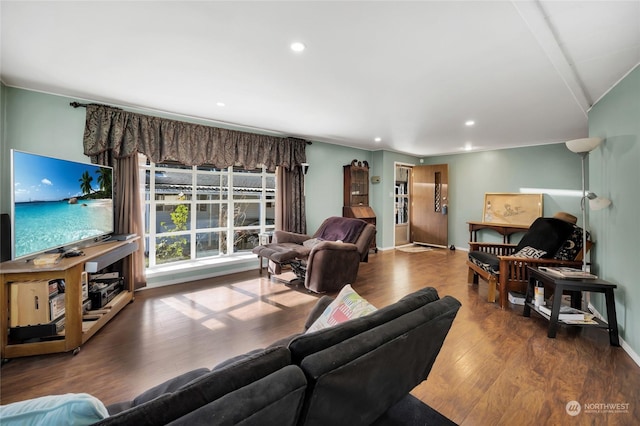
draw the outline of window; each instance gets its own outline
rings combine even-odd
[[[144,217],[147,267],[151,268],[157,265],[214,257],[227,257],[239,253],[251,251],[259,242],[259,234],[275,229],[275,173],[269,173],[263,169],[249,170],[233,167],[221,170],[208,166],[188,166],[167,163],[156,164],[144,158],[140,162],[140,169],[144,177]]]

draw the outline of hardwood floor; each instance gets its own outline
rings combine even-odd
[[[609,346],[608,336],[605,330],[561,327],[555,340],[546,338],[547,322],[534,314],[529,318],[521,317],[522,307],[502,310],[486,301],[486,282],[476,286],[467,284],[466,253],[439,249],[421,253],[390,251],[371,253],[369,264],[362,264],[354,289],[376,306],[385,306],[422,287],[434,286],[441,296],[452,295],[463,303],[428,379],[413,390],[413,394],[460,425],[560,425],[565,424],[640,425],[638,393],[640,386],[640,369],[621,348]],[[183,372],[203,366],[211,367],[228,358],[268,344],[302,329],[307,314],[318,296],[271,281],[255,271],[137,292],[135,301],[83,346],[75,357],[71,353],[14,359],[1,367],[1,403],[5,404],[42,395],[86,391],[108,404],[131,398],[150,387]],[[575,418],[567,414],[565,407],[570,400],[582,403],[582,412]],[[608,412],[602,404],[621,404],[622,412]]]

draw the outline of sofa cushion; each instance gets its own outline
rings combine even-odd
[[[519,242],[515,249],[515,253],[528,246],[547,252],[542,258],[552,258],[566,240],[573,230],[574,224],[555,218],[546,218],[540,217],[535,220]]]
[[[348,284],[341,289],[341,290],[334,300],[326,307],[324,311],[306,331],[308,333],[320,330],[333,326],[351,319],[358,318],[376,311],[377,309],[353,290],[351,286]]]
[[[239,424],[261,426],[294,426],[297,422],[306,388],[306,379],[300,368],[296,366],[290,365],[233,392],[223,396],[170,423],[171,426],[214,425],[235,425]]]
[[[130,408],[152,400],[165,393],[171,393],[181,388],[188,383],[201,376],[210,372],[210,370],[206,368],[199,368],[182,374],[147,390],[130,401],[127,401],[109,405],[107,408],[110,415],[113,415]]]
[[[468,255],[468,259],[473,263],[488,272],[495,275],[499,275],[499,264],[500,262],[498,257],[492,254],[486,252],[478,251],[471,251]]]
[[[62,395],[50,395],[0,406],[0,422],[3,426],[56,425],[70,424],[79,426],[92,424],[108,416],[108,411],[102,402],[96,398],[86,393],[70,393]]]
[[[562,245],[554,255],[554,259],[565,260],[575,260],[578,254],[582,251],[583,247],[583,240],[582,229],[574,224],[572,231]],[[587,231],[587,241],[590,241],[590,235]]]
[[[252,383],[286,366],[291,364],[290,352],[284,347],[274,347],[253,354],[237,362],[198,377],[172,393],[165,393],[156,398],[109,417],[98,423],[100,425],[118,425],[125,424],[148,425],[164,425],[185,415],[213,401]]]
[[[389,321],[304,358],[300,365],[307,377],[309,391],[300,422],[310,426],[337,424],[370,424],[401,399],[412,389],[427,377],[460,306],[459,302],[451,296],[427,304]]]
[[[293,362],[297,364],[306,356],[332,346],[347,339],[407,313],[424,305],[439,299],[437,292],[433,287],[426,287],[404,297],[392,305],[382,308],[371,314],[313,333],[308,333],[296,337],[288,344]]]
[[[406,426],[410,425],[417,426],[422,426],[426,425],[435,426],[454,426],[458,425],[440,413],[410,394],[409,394],[390,408],[371,425],[374,426]]]

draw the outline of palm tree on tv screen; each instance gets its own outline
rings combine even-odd
[[[96,172],[98,175],[97,181],[100,187],[100,189],[104,194],[106,198],[111,198],[112,178],[111,170],[106,168],[100,167]]]
[[[90,194],[92,189],[91,184],[93,180],[93,176],[90,176],[89,172],[85,170],[80,179],[79,179],[81,191],[85,194]]]

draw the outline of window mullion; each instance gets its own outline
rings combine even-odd
[[[149,213],[150,217],[149,226],[149,267],[152,267],[156,265],[156,207],[155,182],[155,178],[156,166],[154,162],[150,162],[149,175]]]
[[[267,177],[266,172],[266,167],[262,165],[261,182],[261,186],[260,209],[260,234],[264,234],[266,230],[265,228],[266,224],[266,199],[267,195],[266,190]]]
[[[228,177],[228,186],[227,209],[227,223],[226,227],[227,233],[227,255],[233,254],[234,249],[234,243],[233,245],[234,237],[234,198],[235,194],[233,174],[233,166],[231,166],[227,169]]]
[[[193,260],[197,258],[197,232],[196,228],[197,222],[197,166],[193,166],[191,175],[192,185],[190,205],[190,227],[189,232],[190,240],[190,259]]]

